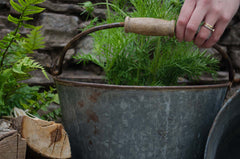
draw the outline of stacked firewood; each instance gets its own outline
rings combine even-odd
[[[47,121],[36,118],[30,117],[26,115],[22,115],[15,118],[8,119],[8,120],[4,119],[0,119],[0,159],[58,159],[62,159],[71,158],[71,152],[69,140],[67,134],[62,125],[63,124],[56,123],[52,121]]]

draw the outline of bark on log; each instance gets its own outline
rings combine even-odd
[[[21,138],[20,134],[15,130],[12,130],[7,127],[6,127],[8,123],[2,120],[0,120],[0,159],[25,159],[26,153],[26,143],[25,139]]]
[[[46,121],[36,118],[31,118],[27,116],[17,117],[13,122],[13,124],[21,134],[24,139],[25,137],[28,147],[29,147],[34,151],[44,157],[58,159],[71,158],[71,152],[69,140],[67,134],[64,129],[62,125],[54,122],[52,121]]]

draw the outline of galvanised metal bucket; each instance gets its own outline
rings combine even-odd
[[[128,86],[112,85],[89,82],[81,82],[74,79],[67,79],[54,77],[57,86],[63,117],[63,123],[69,135],[72,151],[73,159],[202,159],[208,132],[215,117],[222,105],[228,88],[231,82],[227,82],[223,84],[219,84],[195,86],[157,86],[153,87],[147,86]],[[61,73],[61,64],[66,51],[80,38],[94,31],[114,27],[123,27],[122,22],[113,24],[96,27],[81,33],[72,39],[64,49],[59,60],[57,65],[53,67],[52,74],[56,75]],[[230,73],[230,80],[234,76]]]
[[[240,134],[240,90],[238,90],[223,106],[218,113],[214,121],[210,131],[206,145],[204,159],[239,159],[240,157],[240,152],[239,150],[240,146],[240,142],[239,138]]]
[[[63,116],[63,123],[69,135],[72,151],[72,155],[74,159],[202,159],[204,148],[208,133],[214,118],[221,107],[223,103],[227,89],[228,84],[209,85],[201,86],[183,86],[175,87],[121,86],[102,84],[79,82],[73,81],[69,79],[55,79],[59,95]]]

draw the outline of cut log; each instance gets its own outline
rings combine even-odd
[[[23,140],[16,130],[12,130],[8,128],[8,122],[1,120],[0,123],[0,159],[25,159],[26,153],[26,142],[24,138]]]
[[[34,151],[44,157],[58,159],[71,158],[71,150],[68,136],[62,125],[63,124],[56,123],[52,121],[47,121],[36,118],[32,118],[27,116],[21,116],[23,117],[19,117],[14,120],[13,124],[21,134],[24,139],[25,137],[28,147],[29,147]]]

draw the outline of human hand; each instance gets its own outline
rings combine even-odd
[[[240,4],[240,0],[185,0],[178,19],[176,26],[176,36],[179,41],[193,41],[199,47],[203,47],[208,48],[215,44],[220,38],[227,26],[238,9]],[[206,22],[201,26],[200,26],[202,22]]]

